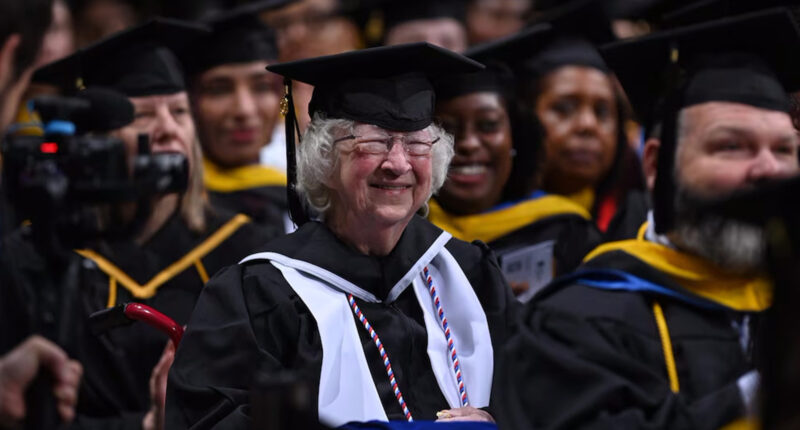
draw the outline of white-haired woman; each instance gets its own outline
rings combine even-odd
[[[355,52],[276,66],[273,71],[296,78],[296,68],[311,67],[318,78],[302,75],[315,89],[310,108],[312,120],[297,151],[297,191],[319,215],[316,220],[302,225],[296,232],[271,242],[265,250],[222,272],[212,280],[198,303],[170,375],[167,409],[168,428],[183,428],[221,423],[234,427],[248,423],[248,393],[257,372],[271,376],[297,371],[309,376],[314,397],[313,417],[332,427],[353,421],[388,420],[492,420],[484,409],[491,403],[492,380],[509,324],[513,298],[488,248],[458,241],[416,214],[444,181],[452,153],[453,138],[432,122],[433,94],[429,76],[446,70],[463,71],[477,66],[461,56],[425,43]]]

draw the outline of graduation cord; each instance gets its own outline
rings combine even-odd
[[[457,381],[462,407],[469,406],[469,402],[458,357],[447,319],[446,317],[431,276],[430,276],[428,267],[426,265],[423,269],[424,277],[426,282],[438,316],[446,339],[451,359],[453,363],[453,368]]]
[[[354,313],[367,331],[378,349],[384,364],[388,377],[396,398],[408,422],[413,422],[413,418],[407,406],[403,396],[396,381],[389,358],[377,334],[357,305],[352,294],[348,294],[348,301]]]
[[[668,377],[670,384],[670,388],[672,392],[677,394],[680,390],[680,388],[671,340],[668,328],[661,305],[657,301],[653,301],[653,311],[662,345]]]

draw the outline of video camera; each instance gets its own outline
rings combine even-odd
[[[149,214],[149,197],[158,194],[185,191],[188,180],[188,164],[185,155],[170,153],[151,154],[148,135],[139,135],[137,151],[131,160],[123,140],[106,135],[109,131],[122,127],[133,121],[133,106],[124,95],[108,90],[96,88],[82,91],[75,97],[44,96],[33,99],[27,107],[34,121],[6,137],[2,145],[3,185],[18,219],[31,221],[33,230],[38,230],[45,244],[60,244],[63,251],[84,246],[90,240],[130,234],[135,225],[140,225]],[[99,207],[110,207],[127,202],[138,202],[136,218],[125,225],[103,225],[99,218]]]

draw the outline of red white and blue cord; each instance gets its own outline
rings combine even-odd
[[[423,272],[428,288],[436,309],[447,343],[451,359],[453,363],[453,368],[457,382],[462,406],[468,406],[469,402],[455,345],[451,333],[448,322],[446,317],[437,292],[427,266],[425,266]]]
[[[393,372],[389,358],[377,334],[356,303],[352,294],[348,294],[348,300],[353,312],[368,332],[379,351],[385,367],[388,377],[396,398],[406,418],[409,422],[413,422],[413,419],[397,383]]]

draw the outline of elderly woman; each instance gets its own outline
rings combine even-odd
[[[272,66],[274,72],[315,85],[310,111],[312,121],[297,151],[298,192],[320,216],[240,263],[219,273],[208,285],[195,310],[173,366],[168,387],[167,422],[169,429],[224,423],[227,428],[247,427],[249,390],[257,372],[271,376],[301,372],[310,376],[314,403],[311,416],[332,427],[352,421],[460,419],[489,420],[490,416],[479,408],[490,405],[494,369],[500,365],[500,351],[508,330],[513,299],[488,249],[456,240],[416,214],[443,183],[452,152],[452,138],[432,123],[434,97],[430,78],[445,72],[463,72],[476,69],[478,64],[442,48],[423,43],[360,51]]]

